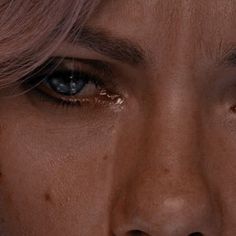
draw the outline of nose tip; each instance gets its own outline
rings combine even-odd
[[[212,204],[211,198],[206,191],[198,191],[184,189],[178,193],[171,193],[163,191],[159,191],[159,195],[144,191],[138,193],[131,188],[129,191],[128,195],[124,196],[117,201],[116,206],[113,210],[113,214],[112,231],[114,236],[216,236],[220,235],[220,223],[217,211],[214,204]],[[196,184],[192,183],[192,188],[197,189]]]

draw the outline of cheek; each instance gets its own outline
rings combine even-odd
[[[62,232],[66,235],[73,235],[73,232],[81,232],[80,235],[87,235],[82,231],[90,229],[92,224],[95,225],[94,230],[102,231],[101,226],[105,229],[104,218],[108,218],[108,204],[111,188],[113,160],[116,143],[117,115],[112,113],[105,114],[101,117],[90,119],[81,122],[72,118],[64,120],[60,118],[50,120],[31,111],[30,116],[22,115],[22,108],[20,113],[16,110],[7,114],[9,119],[1,119],[2,123],[0,148],[1,152],[0,167],[0,207],[3,224],[12,235],[23,235],[23,233],[37,231],[36,235],[46,235],[50,233],[57,236]]]

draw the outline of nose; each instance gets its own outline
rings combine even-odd
[[[114,198],[113,203],[111,228],[114,236],[215,236],[220,235],[220,217],[218,204],[212,192],[207,179],[204,174],[203,161],[205,157],[202,143],[204,130],[201,125],[203,118],[196,101],[199,101],[197,97],[192,98],[194,94],[186,93],[177,89],[164,97],[169,97],[168,103],[165,99],[160,99],[159,108],[153,108],[151,115],[145,116],[146,121],[142,123],[146,127],[144,132],[136,140],[136,145],[132,146],[127,153],[123,152],[119,157],[120,159],[116,166],[121,174],[113,179],[119,179],[119,191]],[[121,164],[128,159],[132,159],[135,164],[130,166]],[[125,141],[132,144],[130,134],[126,134]],[[137,146],[142,148],[137,151]],[[133,125],[130,122],[129,127]]]

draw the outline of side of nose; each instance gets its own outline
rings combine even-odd
[[[195,98],[187,100],[183,95],[177,91],[169,95],[177,99],[171,105],[170,98],[168,104],[159,104],[162,109],[158,116],[153,109],[151,118],[143,124],[149,128],[146,134],[142,134],[143,138],[138,145],[142,146],[145,145],[145,153],[138,154],[137,151],[133,157],[122,155],[124,156],[119,158],[132,158],[136,163],[135,167],[130,170],[129,177],[121,189],[123,189],[114,200],[111,215],[111,227],[114,236],[189,236],[215,236],[220,235],[220,219],[218,203],[210,189],[202,167],[202,150],[201,143],[202,139],[201,120],[200,113],[196,104],[194,104]],[[122,168],[120,165],[116,168]]]

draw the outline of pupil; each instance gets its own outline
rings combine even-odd
[[[53,74],[51,77],[47,78],[47,81],[52,89],[56,92],[67,96],[71,96],[76,94],[80,92],[86,84],[86,83],[85,79],[79,77],[82,77],[77,75],[58,73],[60,74]]]

